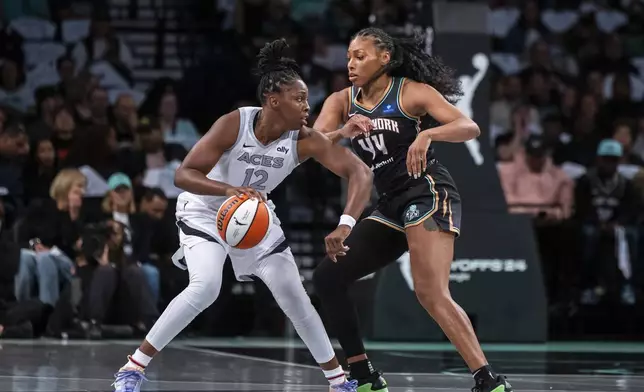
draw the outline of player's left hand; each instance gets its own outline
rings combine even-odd
[[[426,133],[420,132],[413,143],[409,146],[406,162],[408,173],[412,178],[420,178],[426,170],[427,166],[427,152],[431,142],[431,138]]]
[[[328,235],[325,239],[326,250],[327,254],[332,261],[337,262],[337,256],[345,256],[347,252],[350,248],[344,245],[344,240],[347,238],[351,231],[350,227],[346,225],[339,225],[333,232]]]
[[[369,136],[370,131],[373,129],[373,124],[369,118],[363,115],[359,114],[355,114],[348,119],[348,120],[340,130],[340,132],[344,138],[352,138],[362,134]]]

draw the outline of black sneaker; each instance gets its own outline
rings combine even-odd
[[[472,388],[472,392],[511,392],[514,390],[509,382],[508,382],[506,377],[499,374],[494,382],[482,382],[478,383]]]
[[[386,381],[382,376],[382,374],[380,371],[376,371],[367,378],[363,379],[356,379],[358,382],[357,392],[368,392],[373,391],[384,392],[388,392],[388,385]]]

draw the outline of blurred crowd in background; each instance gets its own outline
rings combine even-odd
[[[188,275],[173,267],[170,258],[178,245],[174,220],[174,200],[180,191],[173,184],[173,172],[189,150],[217,117],[239,106],[255,104],[255,81],[249,77],[257,50],[269,40],[284,36],[293,48],[310,91],[310,104],[315,118],[326,96],[347,86],[346,51],[351,34],[369,24],[406,32],[421,24],[422,2],[411,0],[290,0],[148,1],[0,0],[0,337],[70,336],[91,337],[143,335],[170,300],[186,285]],[[489,21],[492,50],[490,126],[483,136],[495,152],[500,180],[511,213],[533,214],[549,302],[588,306],[607,302],[633,306],[640,300],[644,260],[641,209],[644,187],[644,3],[637,0],[593,1],[490,1]],[[323,250],[322,235],[297,225],[336,223],[341,210],[341,182],[316,164],[307,161],[272,197],[292,242],[300,263],[312,268]],[[272,333],[270,312],[278,312],[268,296],[260,294],[251,333]],[[221,333],[212,325],[223,309],[217,304],[202,317],[203,333]],[[221,295],[246,289],[231,282]]]
[[[644,3],[636,0],[616,1],[532,1],[516,2],[492,1],[490,17],[493,50],[492,59],[497,69],[493,82],[489,141],[494,146],[501,183],[511,212],[535,214],[535,226],[550,302],[567,301],[589,305],[604,301],[633,305],[641,294],[644,254],[637,250],[644,244],[641,231],[644,190],[644,33]]]

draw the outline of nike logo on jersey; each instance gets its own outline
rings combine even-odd
[[[350,118],[359,113],[355,112],[353,113],[348,114],[349,119]]]
[[[242,226],[246,226],[247,224],[240,223],[235,216],[234,218],[233,216],[233,220],[234,220],[236,225]]]
[[[243,146],[243,148],[252,148],[255,146],[249,145],[248,145],[244,143]]]

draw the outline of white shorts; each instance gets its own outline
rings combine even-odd
[[[288,248],[280,222],[274,214],[273,204],[269,202],[273,216],[273,223],[269,228],[267,235],[258,245],[250,249],[238,249],[230,247],[219,235],[216,226],[217,211],[193,200],[182,203],[177,203],[176,215],[181,249],[173,257],[174,262],[179,268],[186,269],[185,261],[180,261],[183,257],[182,247],[190,248],[205,241],[217,242],[224,248],[231,260],[236,278],[240,281],[251,281],[255,273],[259,261],[268,255],[284,251]]]

